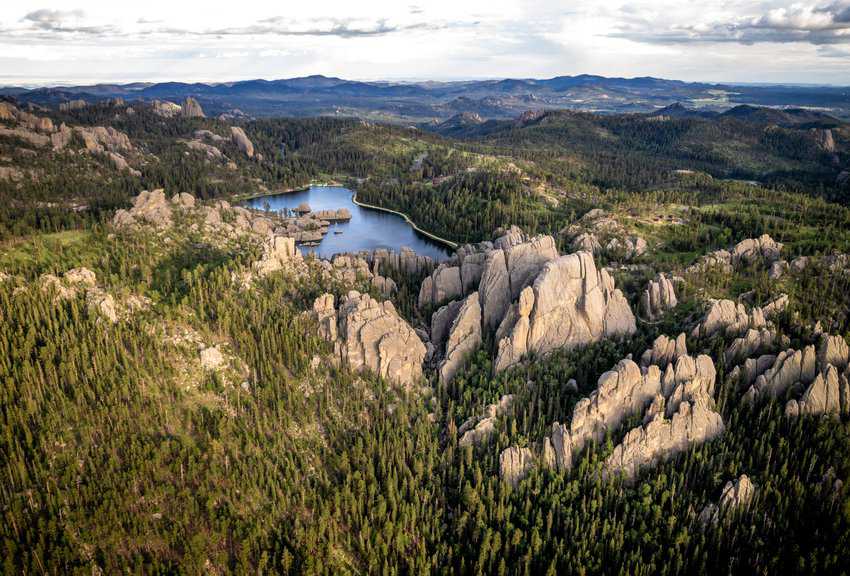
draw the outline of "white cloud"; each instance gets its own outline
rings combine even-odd
[[[848,82],[846,47],[850,48],[850,1],[723,0],[709,3],[690,0],[463,0],[431,0],[427,2],[312,0],[308,2],[245,1],[198,10],[193,3],[155,0],[138,3],[119,3],[109,0],[47,0],[36,5],[5,7],[0,26],[0,83],[27,82],[154,80],[214,81],[256,77],[275,78],[317,73],[353,78],[424,78],[537,77],[582,73],[628,76],[651,75],[692,80]]]

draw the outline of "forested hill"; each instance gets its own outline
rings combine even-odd
[[[850,564],[850,225],[846,126],[828,119],[744,109],[725,117],[682,114],[600,116],[559,111],[482,125],[479,131],[448,137],[409,127],[338,118],[209,118],[196,99],[179,104],[112,101],[52,108],[0,101],[0,476],[0,561],[7,574],[667,574],[844,574]],[[315,182],[345,182],[366,202],[403,211],[420,226],[463,245],[441,264],[404,250],[312,257],[301,246],[331,232],[328,213],[275,214],[238,205],[246,195],[282,192]]]

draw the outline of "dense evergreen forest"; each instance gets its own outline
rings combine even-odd
[[[582,455],[570,472],[536,468],[515,487],[498,477],[502,449],[541,443],[554,421],[567,422],[576,404],[596,388],[598,377],[628,355],[638,358],[660,334],[675,336],[699,319],[708,298],[740,298],[759,305],[786,293],[791,303],[775,324],[793,349],[812,341],[814,326],[850,337],[850,275],[839,256],[850,252],[850,209],[830,158],[810,147],[809,126],[770,130],[732,119],[719,124],[690,119],[661,122],[639,118],[563,114],[548,120],[483,127],[456,140],[414,129],[337,118],[241,120],[254,148],[250,159],[228,137],[218,145],[232,166],[184,146],[199,129],[229,135],[231,121],[202,118],[164,118],[143,107],[131,114],[104,103],[69,112],[44,111],[57,125],[112,126],[131,139],[140,176],[118,171],[95,155],[26,152],[26,142],[0,137],[0,155],[31,176],[0,182],[0,498],[4,574],[132,573],[431,574],[846,574],[850,568],[850,427],[845,419],[785,416],[784,403],[765,399],[748,405],[722,358],[734,336],[687,337],[688,349],[709,353],[718,363],[715,399],[726,433],[642,472],[635,482],[601,476],[602,463],[639,419],[631,418]],[[255,237],[213,238],[194,222],[178,220],[171,228],[119,230],[110,220],[143,188],[192,193],[200,202],[280,191],[332,180],[350,185],[364,201],[404,211],[424,228],[462,243],[492,239],[494,229],[516,224],[529,233],[553,234],[562,254],[571,251],[566,229],[592,208],[603,207],[630,234],[640,234],[652,248],[626,265],[605,253],[600,254],[635,310],[646,281],[658,271],[684,275],[678,306],[654,322],[639,322],[635,334],[530,359],[494,376],[490,340],[485,339],[458,375],[446,385],[428,371],[420,388],[402,389],[369,372],[353,372],[337,362],[308,310],[324,291],[340,297],[353,288],[385,298],[362,277],[353,283],[329,282],[314,260],[298,275],[279,270],[247,287],[237,281],[263,253]],[[784,244],[784,257],[809,256],[812,263],[775,279],[762,264],[730,273],[684,271],[702,256],[763,233]],[[96,286],[132,312],[108,323],[82,293],[60,298],[44,280],[80,266],[95,272]],[[700,521],[700,510],[720,497],[725,482],[746,472],[759,487],[752,506],[713,526]],[[497,420],[489,443],[460,446],[459,427],[505,394],[515,395],[511,415]],[[416,305],[422,275],[387,270],[398,285],[394,305],[414,327],[429,328],[427,311]],[[839,165],[848,166],[847,128],[833,129]],[[212,345],[223,351],[222,368],[208,369],[197,358]],[[718,154],[729,134],[750,146],[736,158]]]

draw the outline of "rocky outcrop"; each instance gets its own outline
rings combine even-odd
[[[542,355],[560,348],[570,348],[591,343],[607,337],[628,335],[636,330],[635,319],[623,294],[614,288],[614,282],[605,270],[598,271],[590,253],[581,252],[561,257],[546,264],[535,279],[530,292],[526,291],[524,302],[519,302],[515,314],[507,314],[499,331],[499,350],[495,366],[499,371],[512,365],[528,352]],[[522,315],[527,310],[528,316]]]
[[[747,509],[755,496],[757,491],[755,486],[746,474],[742,474],[739,478],[726,483],[717,504],[711,503],[707,504],[700,514],[699,519],[703,525],[716,525],[730,514]]]
[[[180,111],[180,116],[187,118],[205,118],[205,115],[199,102],[193,97],[189,96],[186,99]]]
[[[757,330],[767,326],[763,310],[757,307],[748,312],[745,306],[741,303],[736,303],[731,300],[723,299],[719,300],[709,300],[709,308],[700,324],[695,327],[691,334],[693,338],[704,337],[710,337],[718,333],[732,336],[740,334],[749,329]]]
[[[587,253],[578,253],[560,257],[546,265],[533,283],[534,302],[529,316],[530,324],[528,343],[528,352],[543,354],[558,348],[588,344],[605,337],[628,335],[635,331],[635,319],[623,294],[614,288],[614,281],[605,270],[598,271],[591,255]]]
[[[253,267],[256,273],[261,277],[275,272],[284,268],[293,261],[300,261],[302,257],[300,252],[295,246],[294,238],[271,234],[263,244],[263,253],[261,259],[253,263]]]
[[[650,366],[645,373],[631,360],[626,359],[619,362],[615,369],[604,373],[599,378],[596,389],[586,398],[580,400],[574,408],[569,435],[572,454],[576,454],[589,443],[600,443],[608,432],[616,431],[628,416],[641,413],[661,391],[661,372],[657,366]]]
[[[422,378],[422,363],[427,350],[413,329],[398,315],[391,301],[379,302],[367,295],[351,290],[341,301],[336,314],[337,332],[335,351],[344,362],[353,370],[367,369],[388,380],[404,386],[412,386]],[[325,325],[331,321],[327,306],[330,301],[325,294],[320,302],[313,305],[322,311]],[[323,334],[328,337],[333,331],[328,328],[322,328]]]
[[[767,396],[774,398],[782,397],[793,386],[799,383],[805,385],[811,383],[817,374],[816,355],[814,346],[808,346],[801,350],[790,349],[780,352],[777,356],[772,366],[763,373],[757,376],[754,383],[745,393],[744,400],[752,401],[759,397]]]
[[[444,263],[439,265],[432,273],[430,277],[425,278],[420,288],[418,300],[418,305],[420,309],[429,306],[437,305],[449,300],[453,300],[463,296],[461,277],[461,269],[457,266],[451,266]]]
[[[761,328],[757,330],[753,329],[748,329],[744,335],[733,340],[726,350],[724,355],[727,366],[733,366],[758,353],[764,353],[773,350],[776,346],[780,345],[780,339],[773,330],[766,328]]]
[[[231,140],[237,147],[241,151],[249,158],[253,158],[254,154],[254,148],[253,144],[241,127],[233,126],[231,128]]]
[[[482,343],[481,328],[481,310],[477,292],[473,292],[462,303],[450,327],[446,344],[444,359],[439,368],[439,378],[441,382],[446,383],[451,381],[457,372],[463,365],[467,356],[478,348]]]
[[[468,418],[460,427],[457,432],[459,437],[458,446],[477,445],[482,444],[488,441],[495,430],[495,426],[497,419],[507,413],[511,408],[515,396],[509,394],[501,397],[498,402],[488,405],[481,416]]]
[[[645,318],[649,320],[653,320],[659,317],[669,310],[676,307],[678,303],[672,278],[665,274],[659,273],[654,279],[650,281],[641,296],[640,304],[642,313]]]
[[[82,109],[87,106],[87,102],[82,99],[76,99],[65,102],[59,104],[59,110],[63,112],[67,112]]]
[[[151,103],[153,113],[164,118],[171,118],[177,115],[181,112],[181,106],[175,103],[167,101],[153,100]]]
[[[515,487],[535,466],[535,461],[534,456],[529,448],[522,448],[513,446],[503,450],[500,456],[500,477],[506,482]]]
[[[151,191],[143,191],[131,200],[133,207],[129,210],[118,210],[113,218],[113,224],[117,227],[126,227],[134,225],[139,222],[144,222],[161,228],[170,226],[172,222],[172,204],[167,200],[163,188]]]
[[[702,396],[692,401],[681,402],[672,417],[668,418],[664,410],[657,410],[648,422],[628,432],[622,443],[616,446],[613,452],[605,461],[604,466],[606,475],[622,474],[627,480],[634,479],[640,470],[663,459],[667,459],[687,450],[692,446],[703,443],[716,437],[724,431],[724,425],[721,416],[711,408],[709,399]]]
[[[838,369],[832,365],[827,365],[823,373],[818,373],[814,380],[808,387],[799,401],[791,399],[786,406],[786,414],[790,416],[830,414],[836,416],[847,412],[848,402],[845,389],[847,382],[846,377],[839,374]]]
[[[751,264],[760,260],[769,264],[779,259],[784,244],[776,242],[768,235],[764,234],[758,238],[754,238],[746,239],[738,243],[733,249],[731,253],[731,261],[734,267],[738,267],[743,264]]]
[[[680,333],[678,337],[674,339],[662,334],[654,340],[652,348],[646,350],[641,357],[641,366],[646,367],[650,365],[655,365],[665,369],[670,364],[675,362],[681,357],[687,355],[686,337],[684,333]]]
[[[330,342],[335,342],[337,339],[337,321],[334,296],[330,292],[317,297],[313,305],[313,316],[318,325],[318,333],[321,338]]]
[[[850,348],[844,338],[839,335],[823,335],[817,351],[817,359],[820,366],[833,365],[839,369],[843,369],[847,367],[850,360]]]

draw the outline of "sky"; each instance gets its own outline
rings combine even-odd
[[[446,80],[496,78],[545,78],[586,73],[622,77],[651,76],[691,81],[850,84],[850,0],[789,2],[780,0],[627,0],[623,1],[555,0],[301,0],[209,2],[84,0],[26,1],[7,4],[0,13],[0,85],[49,85],[146,81],[214,82],[258,78],[274,79],[320,74],[358,80]]]

